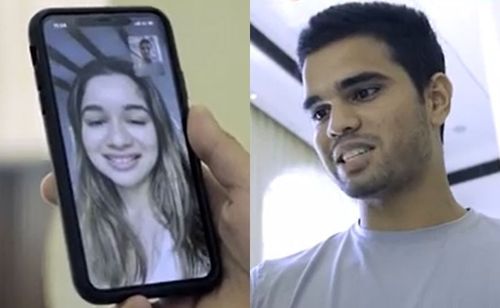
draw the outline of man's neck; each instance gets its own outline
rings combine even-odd
[[[416,181],[409,186],[395,193],[389,194],[380,198],[360,200],[360,214],[361,218],[360,223],[363,228],[378,230],[394,231],[399,230],[411,230],[433,226],[452,221],[461,217],[465,214],[465,210],[455,200],[450,190],[445,174],[444,167],[440,168],[428,168],[429,171],[422,174],[420,180]]]

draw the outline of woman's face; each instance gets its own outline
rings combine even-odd
[[[118,186],[130,188],[142,183],[146,180],[158,157],[158,143],[156,131],[148,108],[143,95],[137,84],[128,76],[116,73],[116,74],[95,76],[88,81],[84,93],[81,106],[83,146],[90,160],[99,171],[114,182]]]

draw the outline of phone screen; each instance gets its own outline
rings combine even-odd
[[[196,196],[183,129],[181,113],[166,33],[162,20],[153,13],[120,14],[120,24],[102,24],[92,22],[107,15],[78,15],[50,16],[44,19],[43,28],[61,133],[64,141],[66,161],[69,170],[85,259],[90,282],[98,289],[108,289],[205,277],[210,269],[210,260],[203,220],[200,215],[200,206]]]

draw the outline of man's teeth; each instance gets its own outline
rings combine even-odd
[[[369,151],[369,149],[367,148],[362,148],[364,149],[359,148],[347,152],[342,155],[342,158],[344,162],[345,162],[357,156],[365,153]]]

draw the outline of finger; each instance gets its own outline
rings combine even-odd
[[[198,156],[209,168],[220,184],[229,190],[236,188],[248,186],[249,178],[249,155],[235,139],[221,128],[211,114],[206,108],[199,106],[195,106],[190,109],[188,120],[188,135],[192,148]]]
[[[55,178],[53,174],[54,173],[48,173],[43,179],[41,183],[41,196],[44,201],[45,202],[49,204],[56,205],[58,204],[57,189]]]
[[[151,304],[149,302],[145,297],[141,296],[133,296],[125,301],[125,302],[117,306],[119,308],[152,308]]]
[[[204,165],[203,172],[205,182],[209,196],[209,200],[213,219],[218,232],[222,239],[222,249],[226,249],[232,253],[230,253],[232,260],[229,261],[237,263],[241,268],[239,269],[248,270],[249,266],[249,253],[247,248],[238,248],[242,246],[239,242],[234,243],[235,234],[242,234],[239,230],[247,228],[248,230],[248,221],[245,221],[245,217],[249,217],[248,213],[236,216],[229,214],[235,212],[228,209],[234,202],[206,167]],[[249,243],[248,237],[242,236],[235,236],[239,239],[244,238],[244,242]],[[238,228],[230,227],[233,224],[238,226]],[[227,260],[227,256],[223,258]],[[232,224],[227,222],[232,222]]]
[[[203,174],[204,180],[207,190],[209,201],[210,206],[213,218],[216,225],[218,225],[222,211],[223,206],[229,201],[229,198],[226,191],[216,179],[207,167],[203,166]]]

